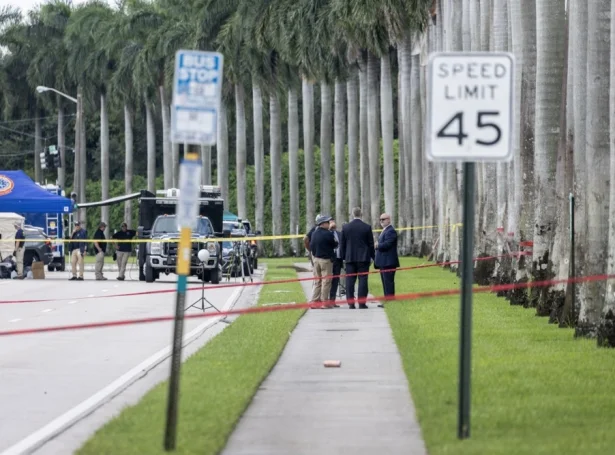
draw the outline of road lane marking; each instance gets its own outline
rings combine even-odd
[[[79,404],[7,449],[0,455],[20,455],[33,452],[64,431],[97,409],[109,399],[116,396],[142,377],[149,371],[171,357],[171,344],[144,361],[108,385]],[[211,318],[184,336],[183,346],[184,348],[194,340],[201,336],[203,332],[216,324],[225,320],[223,316]],[[223,311],[232,308],[238,300],[243,288],[236,288],[232,295],[228,298],[222,307]]]

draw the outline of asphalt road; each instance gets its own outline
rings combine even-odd
[[[71,331],[0,337],[0,453],[27,437],[94,395],[156,353],[169,346],[172,334],[172,321],[154,323]],[[160,281],[149,284],[135,280],[117,281],[115,272],[107,273],[108,281],[95,281],[93,272],[86,272],[84,282],[68,281],[68,272],[46,272],[46,280],[0,280],[0,300],[25,299],[60,299],[52,302],[9,304],[0,304],[0,330],[4,330],[174,315],[175,293],[80,300],[74,298],[168,289],[175,289],[175,275],[163,276]],[[238,295],[235,288],[207,290],[206,297],[221,310],[228,308]],[[212,318],[185,320],[184,335],[188,333]],[[191,304],[200,297],[201,291],[189,291],[186,301]],[[189,287],[200,286],[199,280],[190,279]],[[201,313],[200,309],[191,308],[186,313]]]

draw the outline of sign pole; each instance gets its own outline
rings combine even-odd
[[[474,229],[475,195],[475,162],[487,162],[510,161],[513,157],[512,139],[514,135],[513,129],[514,71],[514,54],[501,52],[439,52],[430,54],[428,65],[427,90],[428,94],[427,113],[425,125],[425,153],[429,161],[463,162],[464,189],[463,194],[463,239],[461,253],[461,289],[458,403],[458,417],[457,434],[459,439],[470,438],[471,392],[471,356]]]
[[[463,169],[464,184],[463,223],[463,238],[461,264],[461,271],[462,279],[461,283],[460,352],[459,395],[458,424],[458,439],[470,438],[470,417],[471,363],[472,308],[473,262],[475,194],[475,162],[464,162]]]
[[[180,237],[178,251],[178,260],[176,272],[178,276],[175,315],[172,348],[171,371],[169,384],[164,447],[166,451],[174,450],[176,446],[176,436],[180,378],[185,303],[187,286],[187,278],[190,273],[191,245],[192,226],[198,216],[198,202],[200,187],[200,172],[201,164],[198,158],[198,154],[192,153],[187,153],[184,160],[180,165],[180,191],[177,209],[177,218],[180,229]]]

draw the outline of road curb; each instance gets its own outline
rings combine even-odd
[[[31,453],[72,426],[123,391],[171,356],[171,347],[170,345],[151,356],[104,388],[53,420],[41,428],[2,452],[0,455],[22,455]],[[218,316],[198,326],[186,335],[182,344],[184,348],[198,338],[207,330],[216,324],[223,321],[226,317]],[[234,307],[242,293],[244,288],[238,287],[227,301],[223,309],[228,310]]]

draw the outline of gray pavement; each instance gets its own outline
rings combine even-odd
[[[279,361],[259,389],[228,442],[222,455],[320,455],[427,454],[397,348],[394,342],[385,312],[374,304],[368,304],[369,310],[350,310],[344,305],[337,309],[327,310],[310,309],[296,327]],[[341,368],[324,368],[324,360],[341,360]],[[311,282],[302,282],[306,295],[310,294]],[[312,275],[300,273],[300,278]]]
[[[171,342],[172,322],[153,323],[94,329],[0,337],[0,453],[17,443],[32,437],[33,433],[51,424],[108,388],[140,365],[164,351]],[[84,282],[69,282],[67,272],[46,272],[46,280],[0,280],[0,300],[27,299],[55,299],[51,302],[0,304],[0,330],[5,330],[174,315],[175,293],[150,294],[126,297],[104,297],[112,294],[176,289],[175,275],[163,276],[161,280],[150,284],[139,282],[134,269],[131,277],[135,280],[117,281],[114,272],[107,272],[108,281],[94,281],[94,273],[86,272]],[[232,305],[239,294],[236,288],[207,290],[206,297],[219,308],[226,309]],[[220,317],[185,320],[184,334],[195,331]],[[187,302],[191,303],[200,297],[200,290],[188,291]],[[200,281],[191,278],[188,287],[200,287]],[[191,308],[186,313],[201,313],[199,309]],[[80,300],[76,298],[90,296],[102,298]]]

